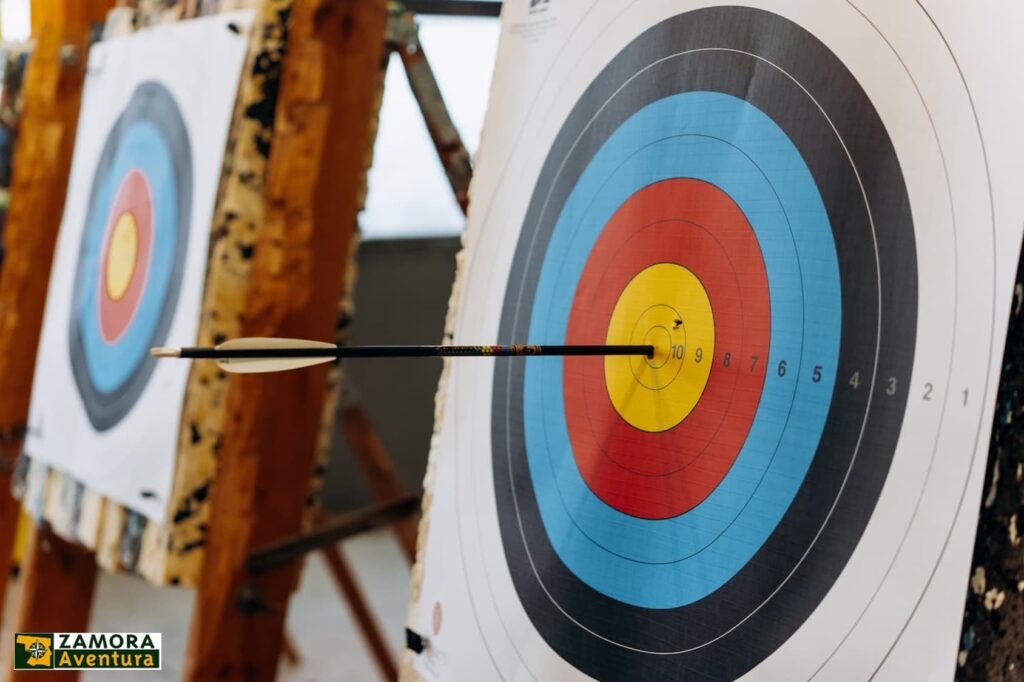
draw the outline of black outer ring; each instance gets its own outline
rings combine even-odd
[[[836,387],[819,447],[802,486],[777,528],[748,564],[720,589],[696,603],[673,609],[647,609],[620,603],[590,588],[564,566],[544,532],[526,460],[523,432],[523,363],[496,361],[492,423],[493,468],[499,524],[506,558],[519,599],[537,631],[558,654],[586,674],[603,679],[680,679],[691,675],[730,679],[749,671],[786,641],[814,610],[846,566],[875,507],[893,457],[905,410],[916,336],[918,295],[916,249],[908,196],[896,152],[878,114],[852,74],[824,44],[796,24],[770,12],[742,7],[714,7],[679,15],[650,28],[615,57],[581,97],[555,140],[538,180],[514,257],[499,332],[500,342],[526,338],[541,262],[561,208],[591,158],[617,127],[636,111],[663,96],[704,89],[738,96],[765,112],[788,134],[807,163],[825,203],[840,260],[843,322]],[[858,390],[847,383],[854,372],[861,372]],[[889,376],[897,378],[895,395],[887,394]],[[599,108],[621,87],[614,99],[586,127]]]
[[[155,82],[144,82],[137,87],[125,109],[114,125],[103,148],[95,173],[84,225],[91,225],[96,212],[105,208],[98,205],[98,194],[124,136],[134,123],[149,122],[158,127],[170,150],[175,177],[178,221],[176,225],[154,225],[152,230],[176,229],[175,252],[169,255],[173,260],[167,294],[163,302],[158,323],[140,360],[127,380],[111,393],[103,392],[93,384],[85,360],[85,351],[79,326],[80,298],[73,295],[69,334],[69,349],[72,372],[88,418],[96,431],[104,431],[114,426],[132,409],[145,387],[155,367],[156,360],[148,352],[149,347],[163,345],[174,317],[182,282],[190,230],[192,195],[192,157],[188,133],[176,101],[165,87]],[[89,265],[85,262],[88,237],[84,229],[74,281],[75,291],[82,291],[89,279]],[[153,257],[167,257],[155,252]]]

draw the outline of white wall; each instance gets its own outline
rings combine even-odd
[[[369,190],[366,209],[359,219],[366,239],[455,235],[462,231],[464,222],[407,81],[400,60],[394,55],[388,70],[373,166],[369,176]],[[456,126],[471,154],[477,149],[489,92],[499,33],[499,22],[493,18],[420,17],[421,42]]]
[[[0,0],[0,28],[4,40],[11,41],[24,41],[28,39],[30,34],[30,0]]]

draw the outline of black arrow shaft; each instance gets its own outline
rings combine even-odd
[[[207,347],[181,347],[180,358],[221,360],[226,359],[318,358],[393,358],[416,357],[485,357],[508,356],[597,356],[620,355],[653,357],[655,347],[648,345],[511,345],[507,346],[401,345],[361,346],[309,348],[222,349]]]

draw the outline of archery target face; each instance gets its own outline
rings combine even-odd
[[[988,380],[1006,325],[996,321],[996,225],[978,116],[948,43],[925,7],[912,3],[787,2],[762,7],[598,2],[585,11],[505,17],[514,42],[530,23],[555,21],[550,47],[515,42],[503,57],[518,69],[537,68],[536,96],[491,118],[505,124],[521,115],[503,160],[485,147],[480,171],[455,331],[456,343],[496,336],[500,343],[654,344],[654,357],[504,359],[451,366],[439,436],[420,620],[435,602],[446,610],[446,627],[420,660],[420,672],[439,679],[462,679],[485,670],[493,677],[689,678],[864,679],[906,666],[906,645],[925,627],[928,660],[948,676],[955,653],[969,538],[952,534],[957,515],[974,516],[977,438],[986,440]],[[524,93],[502,77],[500,60],[494,101]],[[955,594],[935,607],[935,587],[952,574]],[[482,645],[479,657],[466,653],[472,633]],[[1005,236],[1019,248],[1019,223]],[[452,605],[466,608],[460,630]]]
[[[159,363],[148,353],[153,346],[193,344],[196,334],[212,216],[233,102],[247,38],[226,28],[231,21],[247,25],[251,13],[246,12],[149,30],[98,44],[91,53],[64,217],[53,268],[36,373],[26,453],[65,471],[114,500],[162,521],[169,496],[177,447],[180,411],[189,368],[187,363]]]
[[[86,213],[75,277],[69,336],[70,361],[75,381],[90,422],[99,432],[115,426],[132,409],[154,370],[156,361],[149,353],[151,347],[164,345],[176,310],[190,231],[192,188],[192,149],[178,105],[168,90],[157,82],[139,84],[108,137],[98,163]]]

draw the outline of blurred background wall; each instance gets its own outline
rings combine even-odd
[[[361,245],[358,257],[359,274],[355,298],[355,316],[350,339],[352,344],[432,344],[441,342],[445,315],[455,268],[455,256],[460,245],[457,237],[369,240]],[[443,361],[434,358],[386,360],[352,360],[345,366],[350,387],[367,408],[378,435],[391,456],[407,490],[420,492],[433,427],[434,397]],[[372,503],[372,499],[354,462],[340,428],[337,424],[323,492],[324,504],[334,512]]]

